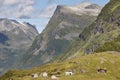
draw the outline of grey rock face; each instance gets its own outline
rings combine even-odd
[[[35,27],[35,26],[32,25],[28,23],[20,23],[15,20],[5,19],[0,19],[0,73],[2,73],[8,70],[9,69],[11,69],[18,68],[17,64],[19,64],[19,58],[21,58],[21,56],[25,53],[27,49],[31,46],[32,42],[38,34],[38,32]]]

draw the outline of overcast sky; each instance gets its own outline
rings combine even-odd
[[[89,2],[98,4],[102,6],[103,6],[107,3],[108,3],[109,0],[0,0],[0,18],[10,18],[15,19],[19,21],[20,21],[24,22],[22,21],[30,22],[32,24],[36,25],[36,26],[40,33],[43,29],[44,29],[49,20],[52,15],[53,15],[54,11],[55,10],[57,5],[74,5],[78,4],[82,2]]]

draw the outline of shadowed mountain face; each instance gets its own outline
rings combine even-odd
[[[5,44],[8,39],[9,41],[9,38],[5,35],[2,33],[0,33],[0,42],[1,44]]]
[[[91,26],[85,28],[83,32],[79,35],[79,39],[78,39],[74,42],[75,43],[71,45],[65,53],[65,54],[62,55],[57,59],[62,60],[63,60],[75,57],[76,56],[86,54],[90,54],[95,52],[110,51],[120,51],[120,45],[119,47],[120,41],[120,13],[119,14],[120,10],[120,0],[111,0],[110,3],[109,3],[103,8],[101,12],[97,18],[97,20],[90,25]]]
[[[47,26],[41,34],[37,36],[32,45],[28,51],[23,57],[24,61],[22,61],[23,64],[21,65],[24,65],[24,68],[28,68],[40,65],[48,62],[53,59],[57,56],[64,52],[72,42],[77,39],[79,35],[83,30],[83,29],[92,23],[96,18],[102,7],[98,6],[100,8],[96,8],[94,9],[90,7],[90,9],[88,9],[84,8],[93,4],[87,3],[82,3],[82,4],[74,6],[58,6],[54,14],[49,22]]]
[[[27,49],[31,46],[32,42],[34,39],[38,34],[37,30],[36,30],[35,26],[31,25],[28,23],[20,23],[14,20],[6,19],[0,19],[0,73],[2,73],[8,70],[9,69],[11,69],[18,68],[17,64],[19,64],[19,58],[25,53]]]

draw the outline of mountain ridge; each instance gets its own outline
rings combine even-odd
[[[96,16],[101,12],[99,11],[103,8],[102,7],[96,4],[88,3],[84,2],[86,3],[83,3],[73,6],[59,5],[57,6],[58,10],[61,9],[61,13],[62,12],[66,13],[64,12],[68,13],[72,13],[73,10],[74,15],[76,13],[78,15],[83,15],[84,14],[89,15]],[[90,14],[91,12],[92,14]],[[62,11],[62,9],[63,9],[63,10]],[[94,13],[95,14],[93,14],[93,13]]]
[[[62,60],[74,57],[80,55],[91,54],[95,52],[97,48],[98,48],[104,44],[106,42],[113,41],[115,37],[116,39],[117,35],[118,37],[120,33],[119,32],[120,28],[119,30],[119,11],[120,3],[119,5],[120,1],[118,0],[113,0],[113,1],[111,0],[102,10],[100,14],[98,15],[97,20],[90,25],[90,26],[85,28],[83,32],[79,35],[79,39],[77,39],[74,43],[73,41],[73,45],[71,45],[65,53],[61,55],[62,56],[57,59]]]
[[[102,10],[102,11],[94,22],[89,26],[85,28],[84,29],[79,35],[79,38],[76,38],[66,51],[60,56],[52,62],[39,67],[36,67],[32,69],[26,70],[14,70],[9,71],[4,75],[1,77],[0,78],[4,80],[9,79],[29,80],[33,79],[36,80],[51,80],[53,75],[57,78],[55,79],[64,80],[74,80],[78,79],[83,80],[119,80],[120,78],[120,51],[119,53],[120,47],[120,13],[119,15],[120,9],[120,0],[111,0]],[[48,73],[48,74],[47,78],[44,78],[41,74],[45,73],[44,72]],[[34,79],[33,74],[37,74],[39,76],[35,78]],[[71,75],[66,75],[66,72],[69,72],[73,74]]]
[[[0,20],[0,57],[1,55],[0,60],[0,74],[2,74],[8,70],[11,69],[18,68],[20,67],[15,64],[19,64],[19,58],[21,58],[21,57],[31,45],[33,40],[34,40],[35,36],[39,35],[38,34],[38,32],[36,28],[35,27],[35,26],[28,24],[30,25],[22,23],[21,23],[17,21],[12,19],[2,18]]]
[[[80,32],[86,27],[92,23],[96,18],[96,16],[88,15],[86,13],[81,15],[79,15],[75,13],[74,12],[74,11],[65,6],[58,6],[54,13],[54,14],[49,22],[47,26],[40,35],[37,36],[32,45],[25,56],[22,58],[26,60],[22,61],[25,62],[22,64],[27,66],[25,67],[28,67],[33,66],[31,67],[37,66],[41,64],[47,63],[48,62],[53,59],[53,58],[57,56],[65,50],[71,43],[73,41],[78,37]],[[29,64],[26,64],[27,63]]]

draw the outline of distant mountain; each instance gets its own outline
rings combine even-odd
[[[81,4],[76,6],[57,6],[57,8],[54,14],[50,20],[47,26],[41,34],[37,36],[32,45],[25,55],[21,61],[23,64],[24,68],[28,68],[40,65],[48,62],[65,51],[68,47],[79,35],[84,29],[86,27],[92,23],[96,18],[96,17],[99,13],[101,9],[101,7],[97,5],[97,7],[93,8],[94,7],[88,9],[87,7],[91,6],[93,4],[88,4],[83,7],[83,4],[86,4],[84,3]]]
[[[38,32],[35,27],[36,26],[34,26],[30,24],[25,22],[23,23],[17,22],[16,20],[12,20],[4,18],[0,19],[0,73],[2,73],[7,70],[12,68],[16,68],[17,66],[15,65],[20,63],[17,63],[17,62],[21,56],[22,55],[26,52],[27,49],[31,46],[32,42],[38,34]]]
[[[95,52],[110,51],[120,51],[120,45],[119,47],[120,41],[120,12],[119,14],[120,10],[120,0],[111,0],[110,3],[109,3],[103,8],[101,12],[97,18],[97,20],[90,25],[91,26],[85,28],[83,32],[79,35],[79,39],[76,40],[67,50],[67,51],[58,58],[57,57],[58,61],[59,61],[72,58],[76,56],[88,54],[91,54]]]

